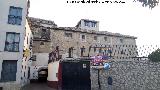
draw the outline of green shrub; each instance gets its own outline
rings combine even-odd
[[[159,62],[160,60],[160,49],[158,49],[154,51],[149,55],[148,56],[149,60],[155,62]]]

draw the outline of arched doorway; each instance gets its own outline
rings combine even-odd
[[[47,82],[48,72],[48,67],[42,67],[38,69],[38,81],[41,82]]]

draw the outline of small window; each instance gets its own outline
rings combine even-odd
[[[90,27],[90,22],[88,21],[84,21],[85,25],[85,26]]]
[[[44,44],[43,40],[41,43],[40,41],[40,45],[44,45]]]
[[[96,23],[97,24],[96,22],[92,22],[91,26],[92,24],[92,27],[97,27]]]
[[[31,59],[32,61],[36,61],[36,55],[32,55]]]
[[[17,7],[10,6],[8,18],[8,24],[19,25],[21,25],[22,19],[22,8],[18,7]]]
[[[107,37],[104,37],[104,41],[107,41]]]
[[[97,41],[97,36],[94,36],[94,40]]]
[[[41,39],[50,40],[50,30],[46,29],[47,28],[42,28],[41,35]],[[36,35],[35,34],[35,36],[36,36]]]
[[[99,48],[99,53],[102,53],[102,48]]]
[[[33,40],[31,36],[30,41],[30,46],[34,45],[33,44]]]
[[[25,76],[25,71],[24,73],[24,78]]]
[[[46,29],[42,29],[42,32],[45,33],[46,31]]]
[[[20,51],[19,50],[20,36],[20,34],[18,33],[11,32],[7,32],[6,35],[5,49],[5,51],[16,52]]]
[[[56,77],[58,78],[58,73],[56,73]]]
[[[125,53],[122,49],[121,54],[125,54]]]
[[[69,37],[72,38],[72,33],[69,33],[65,32],[65,37]]]
[[[85,52],[85,48],[84,45],[81,49],[80,47],[81,51],[81,56],[83,57]]]
[[[94,52],[96,52],[96,47],[94,47]]]
[[[85,39],[85,35],[82,35],[82,39]]]
[[[80,34],[80,39],[82,42],[86,42],[86,35],[84,34]]]
[[[125,41],[122,39],[120,39],[120,42],[123,43]]]
[[[27,45],[29,40],[28,36],[27,35]]]

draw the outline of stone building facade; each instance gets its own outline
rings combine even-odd
[[[108,48],[112,49],[112,56],[117,57],[133,57],[137,55],[136,52],[136,48],[134,48],[134,50],[129,51],[125,51],[133,48],[131,47],[125,47],[124,45],[136,46],[136,37],[131,36],[127,35],[123,35],[118,33],[113,33],[105,31],[99,31],[99,22],[97,21],[85,19],[81,19],[75,27],[58,27],[53,21],[41,19],[38,18],[28,17],[29,24],[33,34],[33,52],[35,57],[36,57],[34,61],[33,59],[31,70],[31,79],[37,79],[38,77],[38,73],[37,71],[43,67],[47,67],[49,58],[49,53],[55,50],[56,46],[60,47],[59,48],[60,57],[63,59],[68,58],[75,58],[86,57],[96,55],[99,53],[107,53]],[[126,54],[123,54],[124,50]],[[117,51],[121,51],[122,52],[117,52]]]
[[[103,47],[114,47],[114,44],[117,49],[118,49],[118,46],[123,47],[123,45],[136,45],[136,37],[125,35],[124,35],[117,33],[113,33],[105,31],[92,30],[85,28],[79,27],[79,25],[78,25],[75,27],[58,27],[53,21],[49,21],[40,19],[34,18],[29,17],[28,20],[29,20],[29,24],[31,28],[33,34],[34,40],[34,44],[32,45],[36,48],[33,48],[33,52],[36,53],[48,53],[52,51],[55,47],[55,46],[59,46],[60,50],[60,53],[64,59],[65,58],[68,56],[69,48],[73,47],[73,56],[76,57],[81,57],[82,52],[81,54],[82,49],[84,50],[83,55],[84,56],[88,56],[89,51],[90,51],[90,55],[94,55],[95,53],[99,53],[99,51],[101,51],[98,47],[102,47],[102,51],[102,52],[106,52],[103,49]],[[123,49],[128,49],[129,47],[128,48],[124,47]],[[83,19],[82,19],[81,22],[85,20]],[[91,46],[91,50],[89,50],[90,48]],[[97,26],[96,28],[98,28]]]

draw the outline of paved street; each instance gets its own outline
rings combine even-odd
[[[32,83],[28,85],[27,85],[22,88],[22,90],[57,90],[52,88],[51,88],[47,86],[47,83]]]

